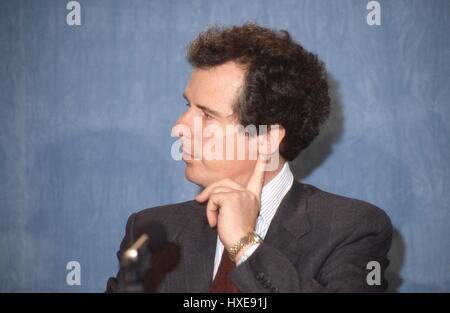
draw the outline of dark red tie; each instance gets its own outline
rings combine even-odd
[[[218,269],[212,284],[210,292],[213,293],[238,293],[239,290],[236,285],[230,280],[228,276],[231,271],[235,268],[235,264],[229,257],[226,249],[224,249]]]

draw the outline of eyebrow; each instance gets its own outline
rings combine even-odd
[[[205,112],[210,115],[222,118],[222,115],[218,112],[205,106],[199,104],[195,104],[195,106],[196,106],[204,112]],[[184,92],[183,94],[183,98],[190,103],[190,101],[185,94]]]

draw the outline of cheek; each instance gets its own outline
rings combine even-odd
[[[221,133],[215,133],[213,137],[203,137],[203,148],[204,156],[209,154],[217,157],[223,161],[242,161],[257,160],[257,144],[256,140],[252,140],[249,136],[234,130],[226,130]],[[212,160],[212,157],[204,157],[208,160]],[[218,152],[211,147],[219,148]]]
[[[210,168],[216,170],[220,170],[220,163],[224,161],[240,161],[257,160],[257,149],[256,140],[251,139],[257,137],[251,137],[247,134],[243,133],[232,127],[228,128],[220,124],[206,123],[204,127],[193,133],[193,136],[191,142],[191,148],[193,153],[206,168]]]
[[[257,147],[254,143],[256,141],[251,140],[249,136],[244,134],[239,133],[235,133],[233,139],[233,143],[232,143],[234,151],[234,160],[243,161],[256,160],[257,154]]]

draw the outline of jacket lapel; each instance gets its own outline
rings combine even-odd
[[[298,248],[298,240],[310,231],[310,223],[307,214],[307,206],[308,194],[306,185],[299,183],[294,180],[293,185],[282,201],[270,225],[264,241],[272,246],[288,257],[293,264],[296,260],[300,252]]]
[[[207,221],[205,211],[206,205],[196,203],[191,216],[187,217],[189,220],[185,221],[189,224],[177,238],[182,242],[183,252],[183,262],[181,272],[178,276],[185,281],[178,283],[177,290],[180,286],[184,292],[209,292],[212,281],[217,237],[217,232],[216,228],[211,228]]]

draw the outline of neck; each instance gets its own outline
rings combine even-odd
[[[285,160],[280,158],[279,161],[278,167],[274,170],[268,171],[265,172],[264,179],[263,187],[266,185],[274,178],[280,173],[283,168],[283,167],[286,162]],[[253,167],[250,172],[241,174],[241,175],[234,177],[232,177],[232,179],[243,186],[246,186],[253,172]],[[202,188],[206,188],[208,186],[201,186]]]
[[[264,182],[263,186],[267,185],[270,181],[280,173],[283,168],[283,167],[286,162],[287,161],[281,160],[280,161],[278,167],[274,170],[270,171],[266,171],[265,174],[264,178]]]
[[[275,177],[280,173],[283,167],[286,162],[284,159],[280,159],[278,166],[275,170],[267,171],[265,172],[264,179],[263,187],[266,185]],[[253,169],[248,173],[246,173],[246,174],[239,177],[234,177],[235,181],[239,183],[243,186],[246,186],[250,178],[253,171]]]

